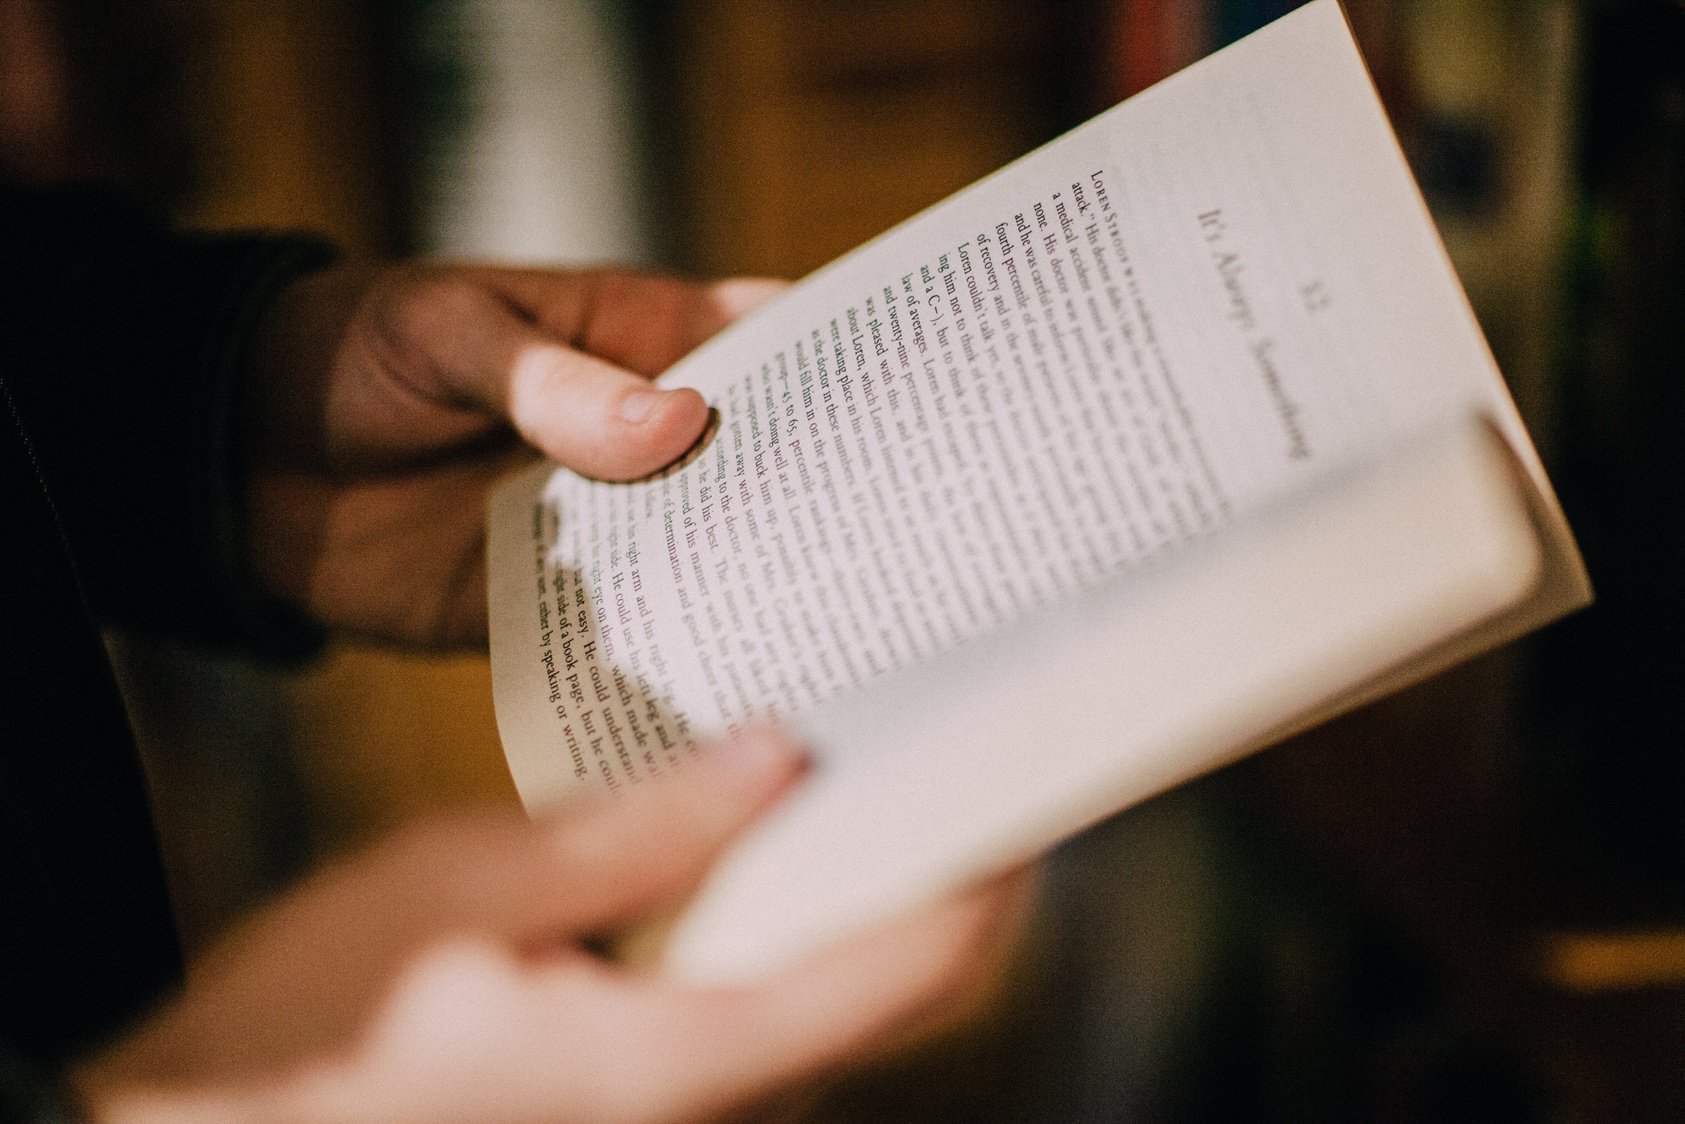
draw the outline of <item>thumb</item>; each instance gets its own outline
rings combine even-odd
[[[516,318],[508,314],[507,377],[490,381],[502,400],[495,403],[527,442],[582,475],[611,480],[625,480],[647,475],[675,461],[701,437],[708,418],[708,406],[692,388],[658,389],[642,376],[572,348],[553,343]]]
[[[657,390],[645,375],[563,342],[579,336],[557,333],[469,270],[407,275],[388,292],[379,310],[379,336],[405,376],[399,380],[431,399],[468,404],[504,417],[528,443],[580,474],[611,480],[636,479],[676,461],[700,436],[709,414],[705,401],[692,389]]]
[[[786,289],[784,282],[744,277],[702,285],[660,275],[618,270],[567,271],[474,267],[463,274],[481,287],[477,291],[500,306],[497,324],[518,357],[513,365],[480,377],[500,394],[494,402],[529,442],[577,471],[606,479],[627,479],[648,474],[677,460],[701,437],[708,418],[705,402],[689,389],[655,390],[644,379],[662,371],[722,327]]]

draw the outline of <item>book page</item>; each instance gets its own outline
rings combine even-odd
[[[1318,0],[1044,147],[824,269],[675,366],[665,381],[697,387],[718,412],[718,430],[693,462],[651,483],[610,485],[539,467],[497,494],[491,524],[493,658],[499,723],[517,782],[529,802],[587,785],[620,790],[679,765],[700,735],[756,718],[787,716],[900,674],[975,637],[1009,631],[1085,589],[1231,524],[1447,418],[1494,418],[1546,508],[1548,613],[1585,598],[1585,581],[1540,469],[1397,148],[1335,0]]]
[[[866,691],[842,698],[800,717],[798,734],[829,752],[813,775],[749,829],[716,867],[662,942],[663,968],[698,985],[741,983],[762,977],[842,935],[882,921],[928,898],[1027,859],[1091,822],[1256,748],[1342,687],[1380,677],[1529,598],[1543,577],[1544,546],[1518,462],[1487,425],[1473,419],[1436,428],[1140,569],[1103,582],[1013,629],[991,635]]]

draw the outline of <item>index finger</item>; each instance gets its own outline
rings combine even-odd
[[[591,269],[574,271],[481,267],[485,283],[533,321],[537,327],[580,350],[647,377],[656,376],[735,319],[785,289],[784,282],[745,278],[703,284],[669,275],[614,269]]]
[[[836,1071],[869,1063],[984,1005],[1003,978],[1029,895],[1027,876],[1000,878],[834,947],[758,986],[698,989],[599,973],[595,985],[641,1013],[636,1087],[598,1090],[618,1106],[616,1118],[647,1121],[704,1118]]]

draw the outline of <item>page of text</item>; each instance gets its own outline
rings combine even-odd
[[[608,485],[545,468],[502,490],[492,519],[493,631],[499,719],[517,780],[529,801],[584,783],[619,790],[678,765],[701,733],[808,708],[987,632],[1009,629],[1042,606],[1232,521],[1374,446],[1452,412],[1483,409],[1528,447],[1333,1],[1322,0],[1131,100],[824,269],[680,363],[665,380],[698,388],[718,413],[718,428],[695,460],[651,483]]]

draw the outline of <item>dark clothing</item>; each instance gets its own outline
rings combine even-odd
[[[179,958],[143,782],[99,630],[105,623],[156,628],[224,644],[289,645],[305,630],[242,583],[235,398],[254,324],[268,301],[289,279],[326,261],[325,247],[305,239],[183,238],[112,197],[93,191],[36,193],[0,188],[0,308],[0,738],[0,1048],[37,1064],[53,1066],[119,1028],[179,975]]]

